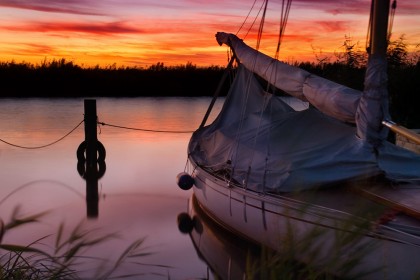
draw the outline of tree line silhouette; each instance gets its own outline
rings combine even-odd
[[[25,63],[6,62],[0,63],[1,97],[124,97],[147,96],[205,96],[212,95],[215,86],[223,73],[223,68],[218,66],[205,67],[198,67],[190,63],[177,66],[166,66],[160,62],[147,68],[125,67],[117,67],[113,65],[105,67],[99,67],[83,68],[63,58],[63,59],[48,61],[44,60],[40,65]]]
[[[40,64],[36,65],[24,62],[0,62],[0,80],[1,90],[0,97],[39,97],[58,98],[81,97],[126,97],[149,96],[212,96],[224,72],[224,67],[219,66],[199,67],[189,62],[184,65],[172,66],[166,66],[162,61],[145,68],[133,67],[118,67],[114,64],[106,67],[96,67],[84,68],[63,58],[49,61],[45,60]],[[390,109],[393,120],[409,127],[420,128],[420,111],[418,107],[420,103],[420,57],[417,52],[413,54],[408,53],[403,35],[397,40],[389,43],[388,54],[388,87],[390,99]],[[344,50],[331,56],[316,54],[316,62],[302,62],[293,64],[310,72],[320,76],[362,91],[367,58],[366,52],[360,50],[357,44],[352,43],[351,38],[346,37],[343,46]],[[224,86],[223,94],[227,93],[228,84]]]

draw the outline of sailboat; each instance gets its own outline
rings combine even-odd
[[[215,221],[232,232],[268,248],[281,251],[286,242],[293,242],[296,247],[293,257],[337,275],[349,277],[364,275],[372,279],[411,279],[420,274],[420,156],[386,141],[389,129],[395,126],[390,120],[388,105],[386,62],[387,30],[390,2],[386,0],[372,0],[372,10],[370,50],[363,91],[358,91],[325,79],[266,55],[249,46],[234,34],[218,32],[215,37],[219,44],[229,46],[238,65],[235,77],[220,113],[210,125],[205,124],[214,100],[210,105],[201,125],[193,134],[188,145],[188,164],[185,171],[178,175],[178,184],[183,190],[193,188],[193,197],[204,211]],[[290,95],[289,99],[310,104],[302,110],[295,107],[283,97],[272,93],[271,88]],[[350,272],[348,264],[352,264]]]

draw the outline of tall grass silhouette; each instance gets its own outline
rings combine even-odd
[[[18,230],[24,230],[24,226],[29,224],[38,223],[49,212],[43,212],[26,216],[22,216],[19,211],[20,207],[16,207],[12,213],[10,221],[6,223],[0,218],[0,279],[80,279],[82,274],[88,273],[90,279],[114,279],[132,277],[144,275],[140,267],[146,265],[140,262],[141,258],[154,254],[145,245],[146,238],[142,237],[131,242],[127,247],[122,249],[120,253],[116,252],[117,259],[111,260],[95,257],[90,257],[84,254],[86,250],[103,245],[108,241],[120,237],[117,232],[99,234],[97,229],[88,228],[86,224],[82,221],[76,225],[73,229],[68,232],[64,223],[59,224],[58,228],[56,233],[44,236],[36,239],[25,245],[8,244],[3,242],[4,236]],[[119,272],[119,268],[128,262],[140,265],[139,266],[138,272],[128,274]],[[87,261],[91,261],[95,264],[87,271],[80,270]],[[47,246],[47,240],[54,239],[54,243],[53,248],[40,249]],[[169,268],[164,265],[153,265],[163,269]],[[165,272],[160,275],[165,278]]]

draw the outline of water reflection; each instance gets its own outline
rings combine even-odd
[[[186,160],[186,150],[190,134],[157,134],[106,127],[99,128],[98,138],[106,148],[106,164],[99,164],[91,170],[77,160],[75,152],[84,138],[83,129],[79,129],[57,144],[42,150],[24,150],[0,144],[0,219],[7,223],[17,205],[21,206],[22,214],[27,215],[48,211],[47,215],[38,223],[29,224],[4,236],[2,243],[26,245],[45,236],[51,236],[41,247],[53,248],[59,225],[65,223],[63,235],[67,236],[87,216],[95,218],[86,220],[88,228],[98,229],[94,234],[105,235],[110,232],[119,232],[119,238],[79,254],[84,257],[96,256],[113,260],[135,240],[145,237],[145,245],[155,253],[144,257],[141,262],[160,265],[152,267],[127,266],[122,269],[128,273],[144,273],[145,277],[132,277],[127,279],[197,279],[205,277],[207,266],[198,256],[188,236],[181,234],[176,227],[176,214],[185,210],[189,194],[178,189],[173,178],[184,168]],[[4,99],[0,104],[0,130],[4,139],[10,142],[30,146],[39,146],[63,136],[83,118],[83,99]],[[98,98],[98,120],[115,124],[150,129],[173,130],[192,130],[198,126],[209,103],[209,98],[124,98],[106,99]],[[96,269],[95,265],[86,264],[86,269]],[[154,273],[165,274],[165,278]]]
[[[178,223],[178,229],[183,233],[189,235],[199,256],[207,263],[215,279],[248,279],[247,274],[251,269],[252,264],[258,261],[261,255],[261,248],[255,244],[243,239],[222,227],[213,220],[202,210],[194,196],[190,199],[189,209],[188,213],[183,212],[179,214],[177,219]]]
[[[106,171],[106,165],[105,161],[98,161],[97,165],[92,165],[86,164],[86,160],[78,160],[77,166],[77,170],[79,174],[86,182],[86,196],[87,218],[97,218],[99,214],[99,202],[98,181],[101,177],[102,178]]]

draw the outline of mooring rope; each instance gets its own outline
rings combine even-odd
[[[0,142],[2,142],[8,145],[19,148],[26,149],[39,149],[43,148],[48,147],[57,143],[61,141],[75,131],[84,121],[83,119],[81,122],[76,125],[73,129],[62,137],[55,141],[45,145],[39,146],[27,147],[29,146],[23,146],[11,143],[6,141],[2,139],[0,139]]]
[[[103,122],[99,122],[98,120],[98,124],[105,126],[108,126],[116,128],[131,130],[141,131],[145,132],[164,133],[180,133],[178,134],[185,133],[192,133],[195,131],[183,131],[165,130],[156,130],[152,129],[136,128],[123,126],[110,124]]]
[[[0,139],[0,142],[2,142],[8,145],[19,148],[26,149],[39,149],[51,146],[63,140],[64,139],[76,130],[84,121],[83,119],[82,121],[78,123],[75,127],[66,134],[60,138],[48,144],[43,145],[39,146],[31,146],[33,147],[27,146],[17,145],[2,139]],[[193,133],[194,131],[183,131],[163,130],[157,130],[151,129],[137,128],[122,126],[110,124],[102,122],[98,122],[100,125],[123,129],[134,130],[146,132],[165,133]]]

